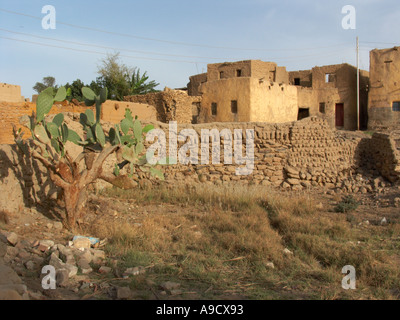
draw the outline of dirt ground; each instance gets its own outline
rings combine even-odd
[[[86,230],[97,224],[105,225],[116,223],[128,224],[133,228],[140,228],[143,221],[149,216],[164,215],[179,215],[195,211],[204,212],[207,208],[182,204],[161,203],[151,201],[139,203],[134,199],[124,199],[117,197],[104,196],[91,194],[86,207],[87,212],[82,227]],[[17,268],[17,272],[31,291],[37,293],[38,299],[58,299],[67,300],[90,299],[116,299],[116,291],[118,287],[132,285],[129,279],[124,279],[117,267],[112,275],[105,275],[95,272],[84,275],[78,275],[65,287],[50,291],[41,289],[40,272],[34,272]],[[399,206],[400,186],[382,188],[381,193],[356,194],[354,198],[360,203],[359,207],[348,215],[348,221],[355,225],[378,226],[384,223],[389,224],[400,223],[400,210]],[[58,218],[49,207],[25,208],[24,213],[11,217],[5,228],[16,232],[22,239],[33,240],[49,239],[64,245],[75,235],[64,228],[62,231],[55,229],[52,225]],[[132,290],[134,299],[200,299],[204,297],[203,293],[212,288],[196,287],[196,281],[190,287],[180,291],[176,294],[166,294],[155,281],[149,271],[143,275],[139,275],[137,282],[141,284]],[[308,194],[318,206],[318,210],[335,214],[334,207],[344,195],[343,193],[325,192],[318,190],[292,192],[293,195]],[[218,298],[223,300],[234,299],[246,299],[246,296],[228,290],[217,294]],[[107,251],[108,264],[117,263],[118,257]],[[302,294],[299,290],[295,296],[300,299]],[[288,190],[284,192],[285,196],[289,194]]]

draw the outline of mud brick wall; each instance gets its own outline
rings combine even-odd
[[[400,177],[400,136],[395,133],[388,134],[380,133],[374,133],[372,137],[369,150],[371,159],[373,159],[375,168],[380,172],[380,174],[391,182],[399,181]]]
[[[0,144],[10,144],[14,143],[14,138],[12,132],[12,128],[13,124],[18,128],[22,127],[19,123],[20,117],[24,115],[32,115],[32,112],[36,110],[36,104],[32,103],[16,103],[0,102]],[[63,112],[72,112],[77,113],[84,112],[89,107],[82,106],[78,106],[71,104],[64,103],[62,104],[56,104],[51,108],[50,114],[57,114]],[[24,138],[28,138],[30,134],[26,128],[22,128],[25,133]]]
[[[0,83],[0,101],[13,102],[20,102],[24,101],[24,97],[21,96],[21,87],[17,85],[13,85],[4,83]]]
[[[144,95],[124,96],[124,101],[148,104],[157,108],[157,120],[166,123],[170,121],[176,121],[179,123],[192,123],[192,105],[201,101],[201,97],[193,97],[188,95],[186,91],[174,90],[167,88],[161,92],[151,93]]]

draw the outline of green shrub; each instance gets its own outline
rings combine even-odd
[[[335,212],[347,213],[352,211],[356,210],[359,205],[359,202],[355,200],[353,196],[351,195],[347,195],[349,196],[344,196],[341,201],[337,204],[335,208]]]

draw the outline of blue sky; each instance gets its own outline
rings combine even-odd
[[[107,53],[121,52],[121,62],[147,72],[151,79],[160,83],[159,89],[185,87],[191,75],[206,72],[208,63],[254,59],[275,62],[291,71],[308,69],[317,66],[347,62],[356,66],[355,36],[360,37],[360,68],[369,70],[369,51],[374,48],[386,48],[400,45],[400,2],[396,0],[318,0],[282,0],[278,1],[260,0],[207,0],[197,1],[169,0],[128,1],[124,0],[104,1],[15,0],[11,1],[0,0],[0,82],[20,85],[24,96],[29,98],[35,93],[32,88],[36,82],[49,75],[55,77],[57,84],[61,85],[79,78],[86,83],[96,79],[98,66]],[[346,30],[342,29],[342,8],[345,4],[356,7],[356,30]],[[42,8],[46,4],[56,8],[56,30],[42,30]]]

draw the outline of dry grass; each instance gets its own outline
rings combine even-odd
[[[140,206],[172,204],[182,209],[175,213],[162,212],[146,216],[142,219],[140,228],[127,223],[93,224],[91,231],[95,235],[111,239],[108,252],[121,260],[121,268],[140,265],[148,267],[154,280],[175,279],[200,292],[200,298],[218,298],[225,292],[233,292],[245,298],[262,299],[326,299],[397,298],[399,293],[398,249],[391,240],[398,237],[400,228],[396,225],[366,229],[354,228],[346,219],[346,214],[318,211],[314,200],[308,195],[286,196],[265,188],[253,186],[209,186],[199,185],[198,187],[174,188],[163,187],[156,190],[142,190],[134,193],[112,189],[106,195],[126,199],[134,198]],[[341,268],[346,265],[353,265],[357,272],[357,290],[347,292],[341,288]],[[282,252],[287,247],[295,254],[289,256]],[[275,265],[275,270],[268,267],[270,261]],[[388,239],[383,246],[381,237]]]

